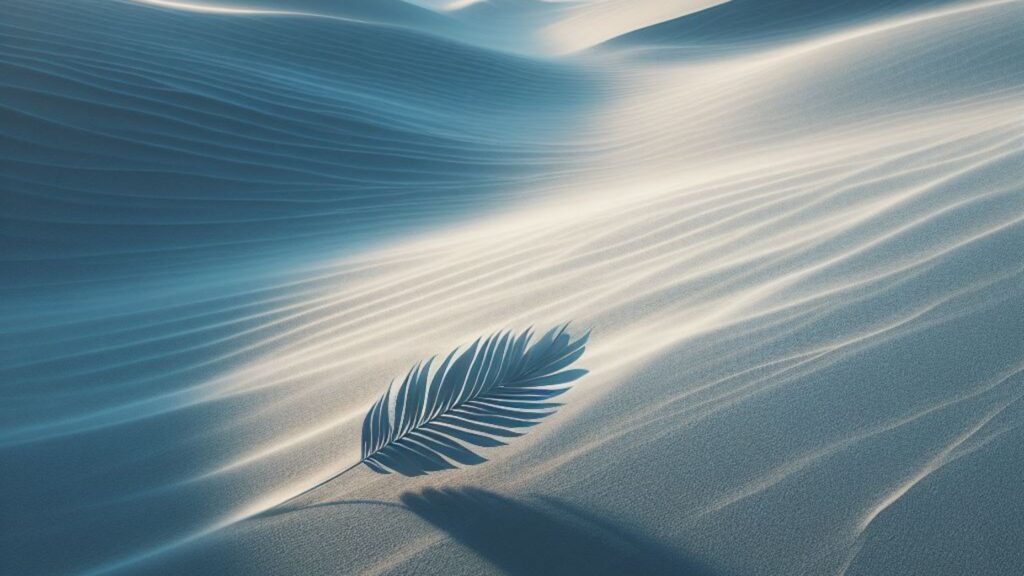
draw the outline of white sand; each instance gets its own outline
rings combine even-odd
[[[701,47],[645,46],[642,39],[577,53],[574,64],[601,76],[606,97],[554,143],[574,151],[571,162],[542,184],[516,183],[525,200],[465,220],[311,264],[306,271],[272,280],[281,288],[260,294],[245,321],[230,324],[226,334],[234,366],[115,414],[93,414],[56,430],[59,437],[141,427],[158,439],[156,455],[143,450],[112,468],[130,475],[135,467],[161,466],[168,474],[133,491],[137,498],[165,498],[158,507],[194,506],[207,511],[75,567],[83,573],[400,574],[524,573],[530,567],[488,545],[503,537],[505,547],[538,545],[482,524],[462,536],[440,519],[390,505],[428,488],[476,487],[550,513],[561,502],[667,553],[682,574],[1019,574],[1024,572],[1024,442],[1024,213],[1024,2],[1000,1],[924,7],[809,33]],[[387,383],[418,361],[500,328],[546,327],[567,320],[594,333],[581,365],[592,371],[566,395],[563,409],[506,447],[482,451],[489,463],[412,479],[357,470],[297,501],[300,509],[268,516],[255,515],[357,460],[361,415]],[[644,2],[644,10],[608,2],[571,7],[572,16],[544,28],[572,50],[690,11],[673,3]],[[470,499],[474,511],[500,525],[506,501]],[[543,520],[523,516],[520,532]]]

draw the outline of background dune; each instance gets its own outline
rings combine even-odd
[[[1024,572],[1024,442],[1024,54],[1024,2],[805,2],[482,2],[469,4],[220,2],[230,12],[108,0],[14,0],[2,29],[2,278],[0,286],[0,489],[3,493],[0,572],[16,574],[526,574],[554,566],[611,570],[626,558],[645,573],[718,575],[863,574],[1019,574]],[[594,333],[581,364],[591,372],[566,395],[564,408],[478,466],[411,479],[357,470],[279,509],[274,506],[357,461],[361,418],[386,384],[418,361],[497,330],[568,322]],[[543,551],[537,535],[567,533],[564,548]]]

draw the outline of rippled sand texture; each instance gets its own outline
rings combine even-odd
[[[7,574],[616,574],[626,572],[707,575],[1024,574],[1024,97],[1024,2],[737,0],[542,3],[525,0],[466,2],[162,2],[13,0],[0,20],[3,214],[0,259],[0,572]],[[594,332],[582,363],[589,371],[554,415],[477,466],[410,479],[360,468],[280,509],[274,506],[357,461],[361,417],[386,384],[420,360],[501,328],[545,327],[567,321]]]

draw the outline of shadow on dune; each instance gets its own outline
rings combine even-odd
[[[955,2],[951,0],[859,0],[855,2],[821,2],[817,0],[731,0],[700,11],[662,22],[621,35],[606,42],[606,46],[627,46],[644,45],[675,46],[742,45],[748,42],[761,42],[777,40],[791,40],[837,27],[863,24],[873,20],[941,7]]]
[[[404,509],[413,513],[490,563],[502,573],[514,576],[560,576],[570,574],[585,574],[589,576],[611,576],[634,575],[713,576],[713,572],[701,563],[609,519],[592,513],[556,498],[537,496],[527,499],[516,499],[478,488],[461,488],[429,489],[402,494],[400,503],[368,499],[338,500],[303,506],[285,507],[261,513],[258,517],[267,517],[313,509],[365,505]]]
[[[589,513],[561,501],[542,497],[533,502],[521,501],[476,488],[454,489],[427,489],[418,493],[406,493],[400,498],[409,510],[485,558],[507,574],[524,576],[577,574],[600,575],[645,574],[671,574],[679,576],[711,576],[709,570],[669,549],[608,520]]]

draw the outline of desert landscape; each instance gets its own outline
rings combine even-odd
[[[8,0],[0,23],[2,275],[0,286],[0,573],[5,575],[198,574],[290,575],[669,574],[704,576],[1018,575],[1024,573],[1024,119],[1024,1],[736,0]]]

